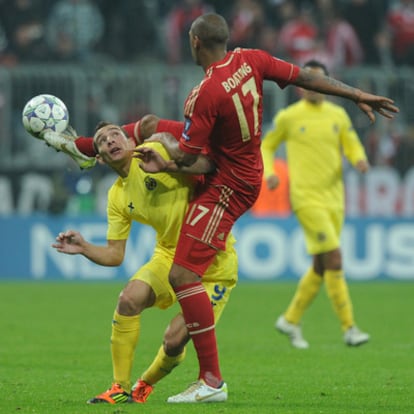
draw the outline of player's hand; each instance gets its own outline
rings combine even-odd
[[[83,245],[85,241],[79,232],[72,230],[67,230],[69,231],[59,233],[56,239],[56,243],[52,244],[52,247],[56,249],[59,252],[69,254],[77,254],[82,253],[83,249]]]
[[[143,146],[141,146],[134,149],[134,153],[133,157],[140,160],[139,167],[144,171],[150,173],[156,173],[166,171],[168,166],[169,162],[162,157],[159,152],[151,148]]]
[[[275,175],[270,175],[266,180],[266,184],[268,189],[270,190],[274,190],[279,186],[280,182],[279,177]]]
[[[359,172],[364,174],[365,173],[369,170],[370,166],[368,162],[369,161],[363,160],[359,160],[355,165],[355,169]]]
[[[389,98],[384,97],[375,95],[360,91],[358,94],[358,99],[356,102],[358,106],[362,111],[366,113],[371,122],[371,123],[375,122],[375,112],[376,112],[388,119],[394,119],[394,114],[399,112],[399,108],[395,105],[393,100]]]

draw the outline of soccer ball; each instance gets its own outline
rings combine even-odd
[[[38,139],[42,139],[43,134],[47,131],[63,132],[69,125],[69,114],[65,104],[58,97],[48,94],[41,94],[30,99],[26,104],[23,110],[22,117],[23,126],[31,135]]]

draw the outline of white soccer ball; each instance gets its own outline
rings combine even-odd
[[[26,104],[23,110],[22,117],[23,124],[26,131],[36,138],[42,139],[44,133],[47,131],[63,132],[69,125],[69,114],[65,104],[58,97],[48,94],[41,94],[30,99]]]

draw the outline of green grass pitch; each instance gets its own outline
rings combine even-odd
[[[286,306],[295,288],[295,283],[280,282],[266,283],[241,282],[234,291],[217,329],[222,372],[229,387],[229,399],[227,403],[191,405],[171,405],[164,402],[168,396],[181,391],[196,378],[198,369],[192,343],[184,363],[157,385],[146,405],[133,404],[88,406],[84,401],[109,387],[112,376],[109,346],[111,318],[122,283],[32,282],[2,282],[0,286],[1,341],[0,346],[0,413],[76,414],[81,413],[121,414],[126,413],[175,413],[256,414],[279,413],[414,413],[414,305],[414,282],[382,282],[350,283],[357,323],[371,334],[371,342],[359,348],[349,348],[344,345],[338,323],[323,290],[304,317],[303,332],[311,346],[309,350],[296,350],[290,347],[288,340],[274,329],[274,321]],[[135,359],[134,380],[152,359],[160,344],[162,335],[168,321],[178,310],[177,306],[167,311],[147,310],[142,316],[142,332]]]

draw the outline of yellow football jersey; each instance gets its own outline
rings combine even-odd
[[[107,240],[120,240],[127,239],[130,232],[132,220],[153,227],[156,232],[157,242],[168,248],[176,246],[181,226],[193,188],[191,176],[183,174],[164,173],[150,174],[143,171],[138,164],[140,160],[133,160],[127,178],[118,177],[108,193],[108,221]],[[158,143],[146,143],[145,146],[153,146],[164,158],[169,159],[168,154],[163,146]]]
[[[274,120],[274,128],[263,137],[262,150],[264,162],[265,178],[273,173],[273,166],[274,154],[281,143],[285,141],[289,176],[290,196],[293,210],[297,210],[302,207],[313,205],[329,208],[344,209],[344,193],[342,172],[342,156],[344,155],[352,165],[361,160],[366,160],[365,151],[352,125],[350,118],[343,108],[329,101],[325,101],[317,105],[312,104],[303,99],[276,113]]]

